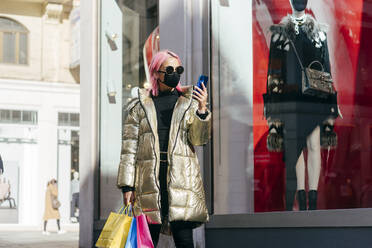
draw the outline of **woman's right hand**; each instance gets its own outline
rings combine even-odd
[[[123,193],[124,205],[126,206],[130,203],[134,204],[135,195],[134,191],[130,191]]]

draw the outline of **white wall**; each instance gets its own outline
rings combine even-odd
[[[38,123],[37,127],[33,127],[21,125],[3,124],[0,125],[0,137],[13,137],[17,136],[28,137],[34,137],[38,140],[36,145],[24,144],[8,144],[0,143],[0,150],[6,167],[6,161],[19,161],[21,184],[20,182],[19,217],[19,224],[26,225],[41,225],[43,216],[45,192],[47,181],[53,178],[57,178],[57,136],[58,112],[72,112],[79,113],[80,103],[80,86],[76,84],[52,83],[0,79],[0,109],[31,110],[38,111]],[[70,168],[60,172],[59,178],[70,178]],[[69,192],[69,187],[64,184],[59,186],[60,195],[66,195],[66,191]],[[70,204],[65,199],[62,203],[61,211]],[[62,219],[61,222],[66,222],[66,219]]]

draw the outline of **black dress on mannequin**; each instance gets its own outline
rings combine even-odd
[[[297,188],[295,168],[297,161],[306,145],[307,138],[314,130],[318,126],[322,126],[323,122],[333,115],[334,119],[338,116],[337,95],[330,95],[326,97],[306,95],[302,93],[302,69],[293,47],[289,41],[292,40],[304,67],[308,67],[313,61],[319,61],[322,66],[318,64],[314,64],[313,69],[322,70],[330,73],[330,66],[329,55],[326,36],[326,27],[318,23],[315,19],[306,14],[305,22],[300,25],[295,23],[290,15],[285,17],[280,24],[271,26],[272,38],[271,36],[267,86],[267,91],[264,95],[265,115],[266,119],[279,120],[283,123],[284,137],[284,154],[286,166],[286,206],[287,210],[292,210],[294,195]]]

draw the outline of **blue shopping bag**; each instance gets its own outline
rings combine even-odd
[[[136,218],[133,218],[127,239],[125,246],[125,248],[137,248],[137,222]]]

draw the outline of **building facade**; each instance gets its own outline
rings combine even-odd
[[[59,186],[59,199],[62,204],[60,210],[62,224],[70,224],[71,211],[70,207],[71,203],[70,183],[73,171],[79,171],[78,158],[80,97],[79,70],[78,44],[79,32],[77,28],[79,1],[20,1],[0,1],[0,76],[0,153],[4,166],[4,173],[0,176],[2,181],[10,185],[10,195],[0,205],[0,228],[10,228],[10,224],[15,228],[41,229],[43,218],[46,188],[47,182],[53,178],[57,179]]]

